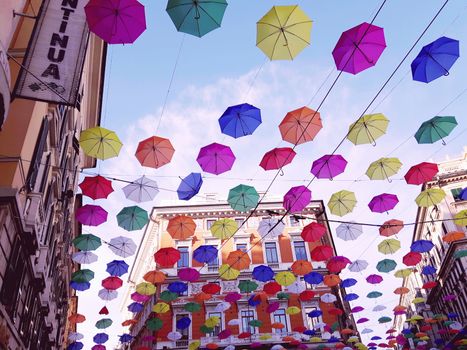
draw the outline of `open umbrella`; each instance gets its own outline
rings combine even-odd
[[[120,140],[116,134],[112,131],[101,127],[93,127],[82,131],[80,135],[79,143],[85,154],[91,157],[96,158],[103,160],[114,157],[117,157],[120,151],[122,144]]]
[[[105,318],[98,320],[95,325],[96,328],[101,329],[105,329],[109,327],[113,324],[113,321],[109,318]]]
[[[314,175],[318,178],[323,178],[332,179],[338,175],[344,172],[347,164],[347,161],[340,155],[324,155],[324,156],[314,161],[312,165],[311,172]]]
[[[280,169],[286,165],[291,163],[295,157],[296,153],[292,148],[288,147],[284,147],[282,148],[275,148],[265,153],[259,165],[265,170],[269,170]]]
[[[372,291],[367,294],[367,298],[371,299],[375,299],[380,297],[384,294],[383,293],[376,291]]]
[[[154,332],[155,331],[160,330],[163,326],[163,321],[160,319],[156,317],[155,317],[146,321],[146,328],[149,330]]]
[[[334,256],[329,259],[329,260],[326,265],[327,268],[330,272],[335,273],[340,273],[347,265],[351,263],[351,262],[347,257],[341,256]]]
[[[315,261],[324,261],[328,259],[332,256],[334,252],[332,247],[327,245],[322,245],[315,247],[311,252],[311,259]]]
[[[136,245],[132,239],[122,236],[117,236],[119,237],[112,238],[108,244],[110,250],[115,254],[124,258],[128,257],[133,255],[136,251],[137,246]]]
[[[397,270],[394,274],[394,276],[398,278],[404,278],[410,275],[413,271],[411,268],[405,268],[407,269],[403,269]]]
[[[231,169],[236,158],[235,157],[230,147],[220,144],[216,143],[212,143],[212,144],[202,147],[199,152],[197,159],[196,159],[201,168],[206,172],[213,174],[218,175],[227,171]]]
[[[288,112],[280,124],[279,127],[283,140],[290,143],[297,145],[307,142],[312,141],[323,126],[319,112],[313,110],[307,107],[303,107],[298,109]]]
[[[307,274],[311,272],[313,268],[311,262],[304,260],[297,260],[291,265],[291,269],[294,274],[298,276],[299,275],[303,275]]]
[[[372,180],[384,180],[396,174],[400,169],[402,165],[398,158],[381,158],[371,163],[366,172],[366,175]]]
[[[210,230],[213,236],[221,240],[229,239],[231,237],[238,231],[238,225],[236,221],[232,219],[219,219],[211,226]]]
[[[273,218],[265,218],[260,221],[257,231],[260,235],[261,237],[276,238],[281,234],[282,234],[285,228],[285,224],[277,219]]]
[[[366,281],[371,284],[378,284],[382,282],[383,281],[383,277],[379,275],[375,274],[370,274],[372,275],[367,276]]]
[[[465,210],[462,210],[458,213],[454,215],[454,222],[457,226],[461,227],[463,226],[467,226],[467,209],[463,209]]]
[[[413,80],[428,83],[438,78],[449,74],[449,70],[458,58],[459,56],[459,41],[442,36],[424,47],[423,48],[411,64]]]
[[[114,260],[107,264],[106,272],[107,272],[112,276],[117,276],[119,277],[127,273],[128,271],[129,266],[125,261],[121,260]]]
[[[101,239],[98,237],[94,235],[90,234],[81,234],[72,241],[73,245],[78,249],[82,251],[91,251],[95,250],[101,246]]]
[[[239,289],[241,293],[250,293],[254,291],[258,288],[258,284],[252,281],[247,280],[243,280],[238,283],[238,289]]]
[[[244,270],[249,268],[251,263],[251,259],[247,253],[241,250],[234,250],[236,251],[231,251],[228,256],[226,262],[228,264],[233,268],[237,270]]]
[[[111,276],[104,279],[101,284],[105,289],[111,290],[115,290],[119,288],[123,285],[123,281],[119,277],[113,276]]]
[[[395,219],[391,219],[383,223],[384,224],[379,227],[379,232],[381,236],[389,237],[398,233],[403,229],[404,225],[403,226],[403,221]]]
[[[83,195],[87,196],[95,200],[98,199],[107,198],[109,194],[114,191],[111,181],[99,175],[95,176],[86,176],[85,178],[79,185],[82,191]]]
[[[348,288],[353,286],[357,284],[357,280],[352,278],[347,278],[343,280],[342,281],[340,284],[342,288]]]
[[[284,196],[283,205],[286,210],[291,213],[295,213],[300,212],[310,203],[312,195],[311,191],[305,186],[301,185],[301,186],[292,187]]]
[[[340,191],[333,194],[328,202],[328,206],[332,214],[339,216],[343,216],[353,211],[353,210],[356,205],[357,201],[354,192],[349,191],[345,190]]]
[[[84,225],[94,226],[98,226],[107,221],[107,217],[108,213],[101,206],[89,204],[87,204],[77,209],[75,216],[80,223]]]
[[[108,341],[109,337],[107,334],[103,333],[98,333],[93,337],[93,341],[98,344],[102,344]]]
[[[170,292],[180,295],[187,291],[188,289],[188,285],[185,283],[177,281],[169,283],[169,284],[167,288]]]
[[[452,116],[436,116],[427,121],[423,122],[415,134],[415,138],[419,144],[431,144],[440,140],[442,140],[442,144],[445,145],[446,143],[444,140],[451,132],[457,125],[456,117]]]
[[[198,280],[200,276],[200,274],[197,269],[186,267],[188,268],[182,268],[178,270],[177,274],[181,281],[194,282]]]
[[[354,240],[358,238],[363,232],[363,228],[361,225],[354,223],[341,223],[336,229],[336,234],[337,236],[345,241]]]
[[[379,272],[382,272],[387,273],[393,270],[394,270],[397,265],[397,264],[394,260],[390,259],[384,259],[378,262],[376,267]]]
[[[79,264],[90,264],[95,262],[98,260],[98,256],[95,254],[89,251],[81,251],[73,253],[72,258],[73,261]]]
[[[310,44],[310,40],[312,23],[311,19],[301,9],[297,4],[293,6],[273,6],[270,11],[265,14],[257,23],[257,30],[256,45],[272,60],[293,60],[304,48]]]
[[[336,301],[337,299],[338,298],[334,295],[330,293],[324,293],[320,298],[320,300],[324,303],[332,303]]]
[[[232,209],[242,212],[246,212],[256,207],[258,203],[259,199],[259,195],[254,187],[242,184],[230,189],[227,200]]]
[[[421,253],[429,252],[434,246],[433,242],[430,240],[417,240],[412,243],[410,249],[412,252],[416,252]]]
[[[172,267],[180,258],[180,251],[172,247],[168,247],[164,248],[160,248],[154,255],[154,259],[157,264],[164,268]]]
[[[343,71],[353,74],[356,74],[375,65],[384,50],[386,46],[383,28],[365,22],[342,33],[332,53],[337,69]]]
[[[341,281],[340,277],[337,275],[333,274],[329,274],[324,276],[323,282],[326,286],[331,287],[337,286]]]
[[[368,262],[364,260],[359,260],[357,259],[349,265],[348,269],[352,272],[360,272],[364,270],[368,267]]]
[[[156,181],[150,179],[143,175],[142,177],[135,180],[122,188],[126,198],[135,202],[139,203],[141,202],[152,201],[159,191],[158,186]]]
[[[219,275],[222,279],[227,280],[232,280],[237,279],[240,273],[240,271],[231,267],[229,264],[222,264],[219,268]]]
[[[270,282],[268,282],[264,284],[263,289],[264,292],[269,295],[274,295],[282,290],[282,286],[276,282],[274,281]]]
[[[196,248],[193,252],[193,259],[201,263],[207,263],[216,260],[218,257],[218,249],[215,247],[211,245],[203,245]]]
[[[156,287],[152,284],[147,282],[142,282],[138,284],[137,284],[135,289],[137,293],[138,293],[145,296],[149,296],[154,295],[156,291]],[[162,293],[161,296],[161,298],[163,301],[162,297]],[[168,291],[163,291],[166,292],[170,292]]]
[[[161,271],[156,270],[153,270],[146,272],[143,277],[143,278],[145,281],[153,284],[162,283],[165,281],[166,277],[166,275]]]
[[[141,165],[148,167],[154,168],[158,168],[171,162],[171,160],[175,151],[169,139],[164,138],[155,136],[152,136],[148,138],[139,142],[135,155]]]
[[[404,176],[405,180],[406,180],[407,184],[420,185],[433,179],[433,177],[439,172],[438,165],[434,163],[422,162],[422,163],[412,166]]]
[[[398,250],[399,250],[401,246],[399,241],[395,239],[391,238],[390,239],[386,239],[379,243],[378,246],[378,251],[384,254],[393,254]]]
[[[100,290],[99,289],[98,296],[103,300],[108,301],[116,299],[118,297],[118,293],[116,290],[112,290],[104,288]]]
[[[295,282],[296,278],[294,274],[288,271],[280,271],[282,272],[278,272],[275,277],[275,280],[279,285],[284,286],[288,286]]]
[[[446,194],[444,190],[439,188],[428,188],[420,193],[416,198],[415,201],[419,207],[429,207],[441,203],[444,198],[445,198]]]
[[[347,139],[356,145],[372,143],[370,144],[376,145],[376,139],[377,139],[385,134],[389,123],[389,121],[381,112],[376,114],[371,114],[360,117],[357,121],[353,123],[349,126],[349,130],[347,135]]]
[[[372,198],[368,205],[371,211],[373,212],[382,213],[387,212],[395,207],[399,201],[397,195],[385,193],[383,193]]]
[[[185,240],[193,236],[195,232],[196,228],[196,224],[194,220],[190,217],[185,215],[177,215],[169,220],[167,227],[167,231],[173,239],[181,240]]]
[[[422,257],[420,253],[416,252],[408,252],[403,258],[403,263],[408,266],[414,266],[418,264],[421,261]]]
[[[448,233],[442,238],[444,242],[451,243],[456,241],[461,240],[465,238],[465,232],[459,231],[453,231]]]
[[[274,277],[274,272],[271,268],[271,267],[263,265],[258,265],[253,269],[252,273],[252,277],[256,280],[263,282],[271,281]]]
[[[200,173],[191,173],[184,178],[181,178],[181,182],[177,190],[177,195],[180,200],[189,200],[198,194],[201,188],[203,181]]]
[[[128,231],[141,230],[149,221],[148,217],[148,213],[143,209],[137,206],[132,206],[130,207],[124,207],[117,215],[117,221],[119,226]]]
[[[318,241],[323,237],[326,232],[326,227],[322,224],[316,222],[312,222],[304,227],[301,233],[301,236],[305,242],[314,242]]]
[[[228,5],[226,0],[199,0],[195,1],[191,0],[169,0],[167,4],[166,10],[173,22],[178,32],[182,32],[199,37],[201,37],[215,29],[220,27],[226,9]]]
[[[244,136],[251,135],[261,123],[261,111],[256,107],[246,103],[228,107],[221,117],[219,119],[219,123],[222,133],[233,137],[234,138],[238,138]]]
[[[80,283],[90,282],[94,277],[94,272],[88,269],[83,269],[76,271],[72,274],[71,279],[72,281]]]

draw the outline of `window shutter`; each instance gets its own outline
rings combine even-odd
[[[43,153],[44,153],[47,142],[47,138],[49,129],[49,121],[46,115],[43,119],[41,127],[37,141],[34,153],[30,167],[27,180],[27,186],[29,191],[32,191],[34,188],[42,158]]]

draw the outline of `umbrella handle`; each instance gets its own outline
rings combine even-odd
[[[284,176],[284,172],[282,168],[280,168],[280,173],[279,174],[280,176]]]

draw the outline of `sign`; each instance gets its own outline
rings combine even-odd
[[[86,21],[84,7],[88,0],[44,0],[30,40],[25,59],[14,90],[14,96],[30,99],[74,106],[76,102],[85,58],[89,32]]]
[[[9,107],[10,103],[10,70],[5,48],[4,49],[0,43],[0,130],[8,114]]]

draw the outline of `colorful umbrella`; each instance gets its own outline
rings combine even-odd
[[[94,343],[98,344],[102,344],[108,341],[109,337],[107,334],[103,333],[97,333],[93,338]]]
[[[169,283],[169,284],[167,288],[170,292],[180,295],[187,291],[188,289],[188,285],[185,283],[177,281]]]
[[[437,174],[439,170],[437,164],[433,163],[423,162],[422,163],[412,166],[404,176],[405,180],[406,180],[407,184],[420,185],[433,179],[433,177]]]
[[[160,295],[160,299],[168,303],[177,299],[180,296],[176,293],[174,293],[168,290],[164,290]],[[146,293],[151,293],[147,295],[151,295],[155,294],[156,289],[154,286],[154,289],[149,285],[146,287],[149,288],[148,292]]]
[[[436,116],[431,119],[427,121],[423,122],[415,134],[415,138],[419,144],[431,144],[437,141],[442,140],[442,144],[445,145],[446,143],[444,140],[451,132],[457,125],[456,117],[452,116]]]
[[[436,273],[436,268],[434,268],[434,267],[430,265],[427,265],[422,268],[422,272],[421,273],[425,275],[431,275]]]
[[[407,294],[410,290],[409,288],[405,287],[399,287],[394,290],[394,294],[400,295]]]
[[[291,266],[292,272],[296,275],[303,275],[307,274],[311,272],[313,268],[311,262],[304,260],[296,260]]]
[[[337,286],[341,281],[340,277],[337,275],[333,274],[329,274],[324,276],[323,282],[326,286],[331,287]]]
[[[185,304],[184,305],[184,309],[189,312],[197,312],[201,310],[201,305],[197,303],[193,302],[189,302]],[[181,327],[176,327],[179,328]]]
[[[393,320],[389,317],[385,316],[381,317],[378,320],[379,323],[387,323],[392,321]]]
[[[160,319],[155,317],[146,321],[146,328],[151,331],[155,331],[160,330],[163,326],[163,321]]]
[[[397,195],[385,193],[383,193],[372,198],[368,205],[371,211],[373,212],[382,213],[387,212],[395,207],[399,201]]]
[[[335,273],[340,273],[347,265],[351,263],[351,261],[347,258],[343,256],[334,256],[329,259],[329,260],[326,265],[327,268],[330,272]]]
[[[160,248],[154,255],[154,259],[157,264],[164,268],[174,267],[173,266],[179,259],[180,261],[181,254],[180,256],[180,251],[172,247],[168,247],[164,248]]]
[[[90,289],[91,285],[89,282],[82,282],[70,281],[69,286],[71,286],[69,287],[78,291],[84,291]]]
[[[161,271],[155,270],[151,270],[153,271],[149,271],[144,274],[143,279],[148,282],[153,284],[162,283],[165,281],[166,277],[166,275]]]
[[[417,252],[422,253],[429,252],[434,246],[434,245],[431,240],[417,240],[412,243],[410,249],[413,252]]]
[[[107,217],[108,213],[101,206],[95,205],[87,204],[77,209],[75,216],[80,223],[84,225],[94,226],[98,226],[107,221]]]
[[[233,268],[237,270],[244,270],[249,268],[251,263],[251,259],[247,253],[241,250],[237,250],[229,253],[226,262],[228,264]]]
[[[365,22],[342,33],[332,53],[337,69],[343,71],[353,74],[356,74],[375,65],[384,50],[386,46],[383,28]]]
[[[342,288],[346,288],[351,287],[357,284],[357,280],[352,278],[347,278],[343,280],[342,280],[341,284],[340,284]]]
[[[337,299],[338,298],[334,295],[330,293],[324,293],[320,298],[321,301],[325,303],[332,303],[336,301]]]
[[[228,264],[222,264],[219,268],[219,275],[222,279],[227,280],[232,280],[237,279],[240,273],[240,271],[233,268]]]
[[[181,178],[181,182],[177,190],[177,195],[180,200],[189,200],[198,194],[201,188],[203,181],[200,173],[191,173],[184,178]]]
[[[328,259],[332,256],[334,252],[332,246],[322,245],[314,248],[311,252],[311,259],[315,261],[324,261]]]
[[[454,215],[454,223],[458,226],[462,227],[463,226],[467,226],[467,209],[463,209],[465,210],[462,210],[458,213]]]
[[[306,186],[301,185],[301,186],[292,187],[284,196],[283,203],[284,208],[291,213],[295,213],[300,212],[310,203],[312,194],[310,190]]]
[[[295,282],[296,278],[294,274],[288,271],[280,271],[282,272],[278,272],[275,277],[275,280],[279,285],[284,286],[288,286]]]
[[[109,245],[109,249],[115,254],[124,258],[126,258],[133,255],[136,251],[137,246],[136,245],[132,239],[122,236],[117,236],[119,237],[112,238],[108,244]]]
[[[122,144],[117,135],[113,131],[100,127],[94,127],[85,130],[81,132],[80,136],[79,143],[85,154],[91,157],[96,158],[103,160],[114,157],[117,157],[120,151]]]
[[[449,70],[458,58],[459,56],[459,41],[442,36],[424,47],[423,48],[411,64],[413,80],[428,83],[442,76],[449,75]]]
[[[274,282],[269,282],[265,283],[263,287],[263,291],[267,294],[272,295],[274,295],[282,290],[282,286],[277,283],[278,282],[272,281]],[[273,277],[274,279],[274,276]]]
[[[99,320],[98,320],[95,325],[96,328],[101,329],[105,329],[111,326],[113,322],[110,318],[104,318]]]
[[[82,250],[83,251],[91,251],[95,250],[101,246],[101,239],[98,237],[94,235],[90,234],[81,234],[72,241],[73,245],[78,249]]]
[[[244,136],[251,135],[261,123],[261,111],[256,107],[246,103],[228,107],[224,113],[219,119],[219,123],[222,133],[233,137],[234,138],[238,138]]]
[[[156,287],[152,284],[147,282],[142,282],[138,284],[137,284],[135,289],[137,293],[138,293],[145,296],[149,296],[155,294],[156,290]],[[161,294],[161,298],[163,301],[162,296],[162,292]]]
[[[379,231],[380,235],[383,236],[388,237],[396,234],[400,232],[404,226],[403,221],[395,219],[392,219],[385,222],[380,226]]]
[[[459,231],[452,231],[447,234],[442,238],[444,242],[451,243],[455,241],[461,240],[465,238],[465,232]]]
[[[143,209],[137,206],[132,206],[130,207],[124,207],[117,215],[117,221],[119,226],[128,231],[141,230],[149,221],[148,217],[148,213]]]
[[[212,143],[212,144],[202,147],[199,152],[197,159],[196,159],[201,168],[206,172],[217,175],[221,174],[231,169],[236,158],[230,148],[230,147],[220,144],[216,143]]]
[[[175,151],[169,139],[153,136],[148,138],[139,142],[135,155],[139,162],[143,166],[154,168],[158,168],[171,162],[171,160]]]
[[[135,202],[139,203],[141,202],[152,201],[159,192],[157,182],[150,179],[143,175],[142,177],[137,179],[133,181],[127,185],[122,189],[124,193],[126,198]]]
[[[394,260],[390,259],[384,259],[378,262],[376,267],[379,272],[387,273],[393,270],[394,270],[397,265],[397,264]]]
[[[193,253],[193,259],[201,263],[207,263],[216,260],[218,257],[218,252],[217,248],[211,245],[202,245],[195,249]]]
[[[256,45],[272,60],[293,60],[304,48],[310,44],[310,40],[312,24],[311,19],[302,11],[298,5],[293,6],[273,6],[270,11],[263,16],[257,23],[257,30]]]
[[[258,288],[258,284],[252,281],[247,280],[243,280],[238,283],[238,289],[239,289],[241,293],[250,293],[254,291]]]
[[[95,254],[89,251],[81,251],[73,253],[72,258],[73,261],[79,264],[90,264],[95,262],[98,260],[98,256]]]
[[[399,250],[401,246],[399,241],[395,239],[391,238],[390,239],[386,239],[382,241],[382,242],[378,244],[378,251],[384,254],[393,254],[398,250]]]
[[[114,290],[111,290],[103,288],[104,289],[99,290],[98,295],[102,300],[108,301],[116,299],[118,296],[118,292]]]
[[[336,229],[336,234],[337,236],[345,241],[354,240],[358,238],[363,232],[363,228],[361,225],[354,223],[341,223]]]
[[[79,350],[83,349],[84,345],[83,343],[79,342],[73,342],[68,345],[67,350]]]
[[[271,218],[265,218],[260,221],[257,231],[260,235],[262,237],[276,238],[283,233],[283,232],[285,228],[285,224],[277,219]]]
[[[94,272],[88,269],[84,269],[76,271],[72,274],[71,279],[72,281],[80,283],[90,282],[94,277]]]
[[[398,278],[404,278],[410,275],[413,271],[412,269],[408,268],[404,269],[397,270],[394,274],[394,276]]]
[[[259,199],[259,195],[254,187],[242,184],[230,189],[227,200],[232,209],[242,212],[246,212],[256,207],[258,203]]]
[[[416,252],[408,252],[403,258],[403,263],[408,266],[414,266],[418,264],[421,261],[422,257],[420,253]]]
[[[111,276],[104,279],[101,284],[105,289],[111,290],[115,290],[119,288],[123,285],[123,281],[119,277],[113,276]]]
[[[326,155],[314,161],[312,165],[311,172],[314,175],[318,178],[325,178],[332,179],[338,175],[344,172],[347,164],[347,161],[340,155]]]
[[[342,189],[341,191],[334,193],[331,197],[328,203],[328,206],[332,214],[339,216],[343,216],[349,213],[353,210],[356,205],[357,201],[354,192],[347,191]]]
[[[371,299],[375,299],[380,297],[384,294],[382,293],[377,291],[373,291],[367,294],[367,298]]]
[[[383,277],[379,275],[375,274],[370,274],[366,279],[367,282],[371,284],[378,284],[382,282],[383,281]]]
[[[445,191],[443,189],[437,188],[428,188],[420,193],[416,198],[415,201],[419,207],[429,207],[431,206],[436,205],[442,202],[446,195]]]
[[[128,271],[129,266],[125,261],[121,260],[114,260],[107,264],[106,272],[107,272],[112,276],[117,276],[119,277],[127,273]]]
[[[323,127],[319,112],[313,110],[307,107],[303,107],[298,109],[288,112],[280,124],[279,127],[283,140],[296,145],[311,141],[314,139],[317,134]]]
[[[227,293],[224,299],[227,302],[233,303],[241,299],[242,297],[240,293],[234,292],[230,292],[228,293]]]
[[[167,231],[173,239],[181,240],[185,240],[193,236],[195,232],[196,228],[196,223],[191,217],[183,215],[177,215],[169,220],[167,227]]]
[[[284,147],[282,148],[275,148],[265,153],[259,165],[265,170],[269,170],[280,169],[286,165],[291,163],[295,157],[296,153],[292,148],[288,147]]]
[[[383,114],[380,113],[376,114],[365,115],[361,117],[355,122],[349,126],[349,130],[347,135],[347,139],[356,145],[372,143],[370,144],[376,145],[376,140],[380,137],[385,134],[389,123],[389,121]]]
[[[348,269],[352,272],[360,272],[364,270],[368,267],[368,262],[364,260],[359,260],[357,259],[349,265]]]
[[[305,242],[316,242],[320,240],[325,234],[326,232],[326,228],[325,226],[321,224],[316,222],[312,222],[304,227],[301,233],[301,236]]]
[[[111,181],[101,176],[97,175],[98,176],[86,176],[85,178],[79,185],[82,191],[83,195],[87,196],[95,200],[98,199],[107,198],[109,194],[114,191]]]
[[[372,162],[366,172],[366,175],[372,180],[382,180],[389,179],[391,176],[396,174],[400,169],[402,165],[398,158],[381,158],[376,161]]]
[[[221,240],[229,239],[231,237],[238,231],[238,225],[236,221],[232,219],[219,219],[211,226],[210,230],[213,236]]]

